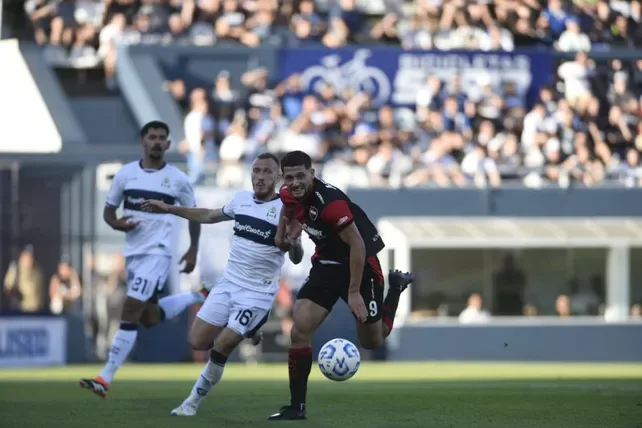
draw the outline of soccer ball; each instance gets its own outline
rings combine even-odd
[[[357,372],[360,366],[360,354],[356,346],[351,342],[344,339],[337,338],[331,340],[324,345],[321,349],[318,356],[318,364],[320,369],[324,376],[333,381],[345,381],[353,377]]]

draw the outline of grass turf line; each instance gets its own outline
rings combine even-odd
[[[345,383],[326,381],[314,367],[308,396],[309,420],[305,422],[269,422],[264,419],[288,399],[287,369],[282,363],[256,366],[229,365],[221,381],[204,401],[198,415],[193,418],[171,418],[168,413],[186,397],[202,368],[201,364],[161,365],[126,365],[118,374],[109,398],[103,400],[77,387],[79,377],[91,377],[99,370],[99,366],[75,366],[41,369],[0,369],[0,425],[4,428],[77,428],[93,425],[103,428],[139,428],[200,427],[204,425],[215,427],[272,427],[276,425],[316,427],[343,426],[353,428],[473,428],[642,428],[642,364],[543,364],[365,363],[355,378]]]

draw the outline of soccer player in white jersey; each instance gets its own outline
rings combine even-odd
[[[204,304],[198,313],[190,332],[190,343],[195,350],[206,350],[211,348],[210,359],[195,384],[188,398],[170,414],[176,416],[194,416],[201,401],[215,384],[221,379],[227,359],[244,338],[253,336],[266,321],[273,306],[279,284],[286,250],[293,263],[298,264],[303,256],[299,232],[287,230],[290,236],[299,236],[287,242],[282,249],[276,246],[275,240],[282,204],[275,188],[280,176],[280,161],[270,153],[258,155],[253,164],[251,173],[253,192],[245,191],[237,192],[222,208],[213,210],[172,206],[160,201],[146,201],[143,208],[155,212],[167,212],[200,223],[216,223],[234,219],[234,234],[228,262],[223,274],[211,290]]]
[[[122,311],[120,328],[116,333],[109,351],[108,360],[99,375],[91,379],[80,379],[80,386],[104,398],[108,393],[115,374],[126,359],[136,341],[139,324],[145,327],[151,327],[176,316],[193,304],[203,302],[206,296],[198,292],[187,292],[169,296],[158,300],[157,296],[164,286],[170,273],[172,249],[172,234],[175,218],[168,214],[156,214],[142,211],[142,202],[147,199],[159,199],[170,205],[180,204],[185,207],[195,207],[194,193],[186,174],[164,161],[164,154],[170,145],[168,125],[159,121],[148,122],[142,129],[140,143],[143,149],[143,160],[124,165],[114,177],[103,214],[104,219],[113,229],[126,233],[125,255],[127,272],[127,295]],[[185,262],[182,272],[189,273],[195,268],[201,227],[199,222],[189,222],[190,246],[180,262]],[[123,216],[117,219],[117,209],[123,203]]]

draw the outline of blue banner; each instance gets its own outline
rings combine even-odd
[[[536,101],[538,88],[552,80],[555,71],[552,56],[544,51],[523,52],[417,51],[406,51],[394,48],[383,48],[365,49],[345,48],[333,50],[324,48],[299,48],[281,50],[280,67],[282,80],[293,74],[300,74],[304,89],[317,93],[325,82],[342,91],[349,88],[355,91],[367,91],[373,93],[377,105],[390,104],[397,106],[411,106],[415,104],[418,91],[426,86],[427,76],[438,76],[442,81],[449,82],[456,73],[461,76],[463,87],[467,89],[479,86],[479,82],[487,80],[495,87],[507,82],[515,82],[520,95],[525,96],[529,105]]]
[[[7,317],[1,316],[0,321],[0,368],[11,367],[56,366],[65,364],[67,357],[67,323],[63,317],[51,317],[25,316]]]

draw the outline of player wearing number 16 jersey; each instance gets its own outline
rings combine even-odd
[[[385,246],[376,228],[361,208],[350,200],[342,191],[314,176],[310,156],[300,151],[287,153],[281,162],[284,184],[279,193],[284,206],[277,236],[279,243],[285,234],[301,225],[316,246],[312,267],[308,278],[299,291],[293,312],[293,326],[291,332],[291,347],[289,351],[289,370],[291,402],[277,413],[269,417],[269,420],[287,420],[306,419],[306,402],[307,382],[312,363],[311,339],[316,329],[320,326],[339,298],[347,302],[357,321],[357,331],[361,346],[367,349],[377,349],[391,332],[401,292],[412,282],[413,276],[396,271],[388,274],[389,290],[384,300],[384,279],[377,255]]]
[[[266,322],[278,291],[282,268],[285,261],[283,250],[276,246],[275,240],[282,204],[274,189],[280,177],[279,161],[273,154],[265,153],[257,157],[252,166],[252,178],[253,192],[245,191],[236,193],[232,199],[221,208],[216,210],[170,206],[160,201],[146,201],[143,205],[144,209],[155,212],[170,213],[198,223],[216,223],[232,219],[234,234],[228,262],[223,274],[211,290],[204,304],[198,313],[190,332],[190,343],[195,350],[207,350],[211,348],[210,359],[194,386],[190,395],[182,404],[170,413],[175,416],[194,416],[201,401],[221,378],[227,358],[244,338],[253,337],[260,327]],[[298,264],[303,256],[300,240],[288,240],[290,260]]]

